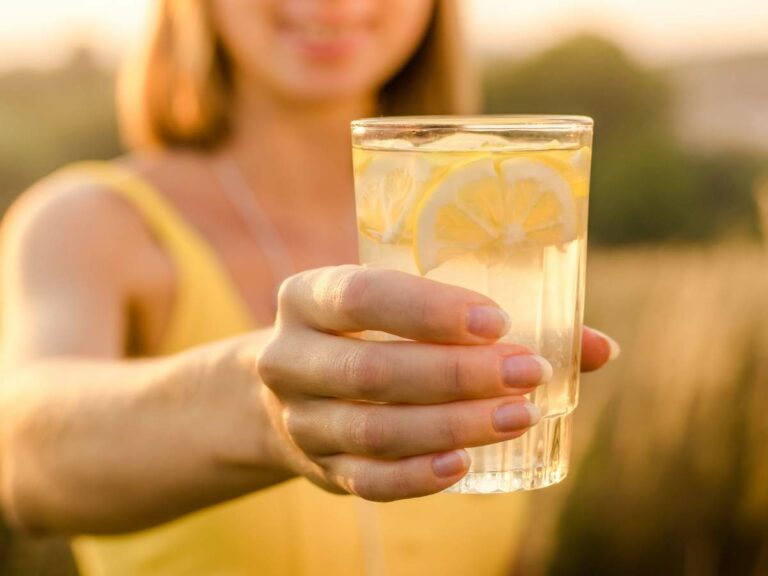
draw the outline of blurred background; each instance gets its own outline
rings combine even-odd
[[[624,349],[620,360],[600,374],[586,377],[576,418],[575,465],[566,483],[528,496],[532,512],[512,574],[768,574],[768,260],[762,238],[760,213],[768,227],[768,1],[752,0],[711,3],[694,0],[539,0],[527,3],[504,0],[464,0],[464,14],[471,53],[484,88],[484,110],[490,113],[559,113],[591,115],[597,121],[590,223],[587,322],[617,337]],[[32,182],[65,163],[90,158],[108,158],[121,153],[114,113],[114,77],[121,56],[132,46],[153,4],[148,0],[30,0],[5,6],[0,21],[0,213]],[[64,541],[23,539],[0,526],[0,575],[76,575]]]

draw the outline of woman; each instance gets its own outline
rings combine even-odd
[[[76,540],[75,549],[84,574],[351,574],[386,569],[391,573],[493,574],[508,564],[520,515],[516,497],[437,497],[379,505],[364,501],[391,501],[438,493],[467,472],[466,447],[519,437],[534,421],[521,392],[542,381],[542,364],[525,349],[496,343],[508,321],[495,303],[476,293],[393,272],[365,270],[353,265],[355,240],[348,127],[350,119],[382,113],[463,112],[460,69],[453,45],[455,14],[452,2],[412,1],[164,0],[144,60],[127,77],[122,105],[134,152],[114,163],[78,165],[45,180],[13,207],[4,237],[5,364],[0,467],[3,509],[18,526],[33,532],[125,535]],[[584,366],[594,370],[609,359],[611,342],[596,332],[584,332]],[[365,343],[352,335],[366,329],[384,330],[418,341],[408,344]]]

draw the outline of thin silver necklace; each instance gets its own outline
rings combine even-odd
[[[219,185],[227,200],[241,220],[248,234],[266,257],[273,283],[271,307],[273,314],[277,311],[277,292],[282,281],[297,271],[297,267],[285,241],[273,221],[259,203],[255,192],[248,182],[234,157],[227,153],[223,153],[213,160],[213,170]]]

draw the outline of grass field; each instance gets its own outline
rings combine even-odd
[[[760,245],[720,245],[707,248],[670,247],[592,251],[589,261],[587,315],[589,323],[615,336],[622,346],[622,357],[612,366],[583,380],[581,400],[576,419],[575,470],[562,485],[528,495],[532,512],[522,545],[523,554],[511,573],[530,575],[675,574],[702,576],[713,574],[768,574],[768,419],[764,413],[768,407],[768,253]],[[69,576],[73,573],[59,543],[35,544],[15,538],[11,546],[7,535],[0,545],[1,576]]]
[[[659,248],[594,252],[589,261],[587,321],[615,336],[622,344],[623,354],[613,366],[584,379],[576,424],[576,470],[562,487],[532,495],[533,529],[522,546],[529,551],[521,561],[520,574],[693,574],[768,574],[768,420],[765,416],[768,400],[768,254],[760,246],[722,245],[709,248]]]

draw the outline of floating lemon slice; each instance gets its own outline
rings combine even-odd
[[[356,164],[356,183],[358,227],[361,233],[379,243],[394,243],[412,240],[413,234],[414,208],[426,188],[426,184],[433,174],[433,167],[424,158],[401,152],[396,153],[380,152],[368,159],[361,158]]]
[[[569,150],[549,150],[545,153],[532,153],[526,157],[537,160],[550,165],[558,171],[561,175],[567,179],[572,188],[574,197],[578,198],[588,196],[589,186],[589,180],[588,176],[591,162],[591,149],[588,147],[583,147],[577,151]]]
[[[481,261],[495,263],[503,261],[510,248],[527,245],[546,246],[568,242],[576,237],[576,211],[574,193],[567,177],[552,163],[529,157],[507,159],[497,166],[489,156],[458,166],[437,183],[418,205],[415,225],[414,254],[419,272],[424,275],[448,260],[474,253]]]

